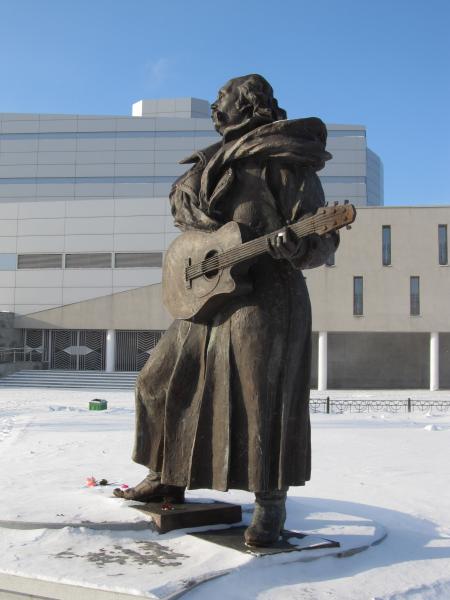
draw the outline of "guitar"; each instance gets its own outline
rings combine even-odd
[[[295,238],[299,239],[313,233],[322,235],[349,225],[356,219],[356,208],[347,202],[342,205],[336,204],[319,208],[314,215],[302,218],[295,223],[263,236],[244,242],[246,229],[237,222],[231,221],[212,233],[189,231],[181,235],[172,242],[165,255],[163,269],[163,302],[174,318],[203,322],[215,314],[219,308],[229,297],[249,293],[252,289],[251,283],[245,278],[252,259],[269,251],[269,240],[286,229],[290,230]]]

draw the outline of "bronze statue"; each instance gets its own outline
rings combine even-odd
[[[143,501],[183,501],[185,488],[240,489],[255,492],[255,509],[251,525],[244,534],[247,545],[270,545],[278,539],[285,520],[285,502],[288,486],[302,486],[310,477],[310,444],[309,393],[311,350],[311,314],[308,292],[301,270],[322,265],[339,244],[336,231],[299,238],[286,226],[316,211],[326,203],[317,173],[331,156],[325,149],[327,133],[324,123],[318,118],[288,120],[285,111],[279,107],[269,83],[259,75],[249,75],[232,79],[220,89],[217,100],[211,105],[213,120],[222,140],[182,161],[193,166],[173,184],[170,200],[175,223],[182,231],[214,232],[231,221],[238,223],[245,240],[268,235],[266,252],[246,262],[243,292],[231,296],[204,315],[174,320],[138,377],[136,392],[136,436],[133,460],[149,468],[149,475],[133,489],[115,491],[116,496]]]

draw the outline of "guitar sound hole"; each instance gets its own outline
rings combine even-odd
[[[214,267],[218,260],[213,260],[218,256],[218,252],[215,250],[210,250],[206,255],[203,262],[204,269]],[[219,269],[217,268],[204,273],[204,276],[208,279],[212,279],[218,275]]]

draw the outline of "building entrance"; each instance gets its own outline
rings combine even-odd
[[[82,370],[105,370],[105,356],[106,334],[105,330],[52,330],[50,338],[50,368],[55,369]]]
[[[26,329],[24,333],[24,349],[31,354],[32,360],[39,361],[47,364],[50,369],[82,370],[105,370],[105,362],[106,330],[44,330]]]
[[[52,330],[30,329],[23,330],[24,350],[34,361],[44,362],[51,369],[76,370],[106,370],[107,358],[107,351],[111,352],[111,348],[107,349],[107,330],[68,330],[56,329]],[[118,330],[113,332],[112,357],[115,371],[139,371],[145,364],[164,331],[142,331]]]

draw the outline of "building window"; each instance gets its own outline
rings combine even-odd
[[[327,266],[332,267],[330,266],[335,266],[335,252],[332,252],[332,253],[328,255],[325,263],[326,265]]]
[[[363,276],[355,276],[353,279],[353,314],[357,316],[363,315]]]
[[[383,266],[387,266],[391,265],[391,227],[388,225],[383,225],[382,228],[382,262]]]
[[[439,255],[439,265],[448,265],[448,244],[447,229],[447,225],[438,225],[438,233]]]
[[[114,266],[117,268],[145,268],[162,267],[162,252],[147,253],[131,252],[130,253],[124,252],[117,252],[115,256]]]
[[[65,268],[69,269],[72,268],[111,268],[111,253],[93,253],[71,253],[65,255]]]
[[[55,254],[51,253],[47,254],[39,253],[31,253],[27,254],[18,254],[17,269],[49,269],[53,268],[60,269],[62,268],[62,254]]]
[[[420,284],[418,276],[410,276],[410,315],[420,315]]]

